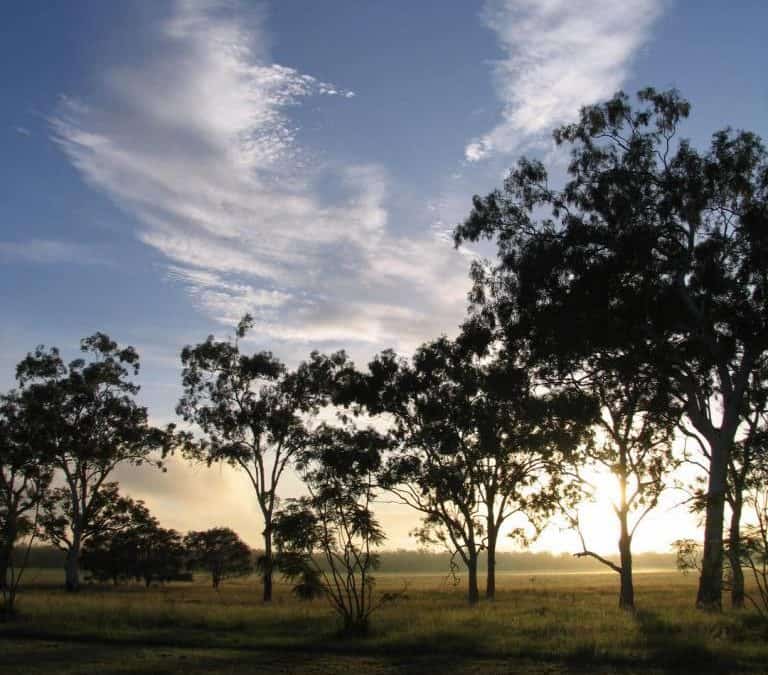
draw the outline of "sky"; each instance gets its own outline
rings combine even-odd
[[[423,341],[455,332],[465,312],[469,262],[485,251],[453,248],[449,232],[469,213],[472,195],[493,190],[521,154],[544,159],[555,177],[562,176],[566,157],[551,144],[551,128],[574,119],[580,106],[604,100],[617,90],[677,87],[694,105],[683,134],[702,147],[713,131],[728,125],[768,137],[767,4],[760,0],[725,3],[708,0],[510,0],[422,2],[299,1],[251,2],[191,0],[55,3],[44,0],[18,0],[4,5],[0,46],[0,387],[12,387],[14,364],[38,344],[55,345],[73,357],[80,338],[100,329],[142,354],[141,399],[157,424],[175,421],[174,408],[181,392],[179,350],[212,334],[226,337],[239,317],[249,311],[257,320],[248,349],[269,349],[292,366],[317,350],[346,349],[360,365],[384,347],[408,354]],[[261,528],[255,502],[244,479],[227,468],[192,466],[172,457],[166,473],[122,468],[118,476],[125,492],[145,500],[165,525],[184,530],[229,524],[256,546]],[[666,550],[673,539],[697,534],[696,524],[676,504],[682,496],[670,494],[635,537],[637,550]],[[415,547],[408,535],[417,519],[402,507],[383,503],[378,511],[390,535],[389,547]],[[606,510],[608,485],[592,510],[594,548],[610,551],[616,536]],[[573,534],[552,526],[535,547],[570,552],[578,545]],[[291,476],[283,493],[296,494],[301,484]]]

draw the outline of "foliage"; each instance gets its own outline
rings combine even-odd
[[[253,570],[253,557],[251,549],[240,538],[234,531],[228,528],[220,527],[202,531],[191,531],[184,538],[184,546],[187,552],[189,566],[194,569],[202,569],[210,573],[213,588],[217,590],[225,579],[251,574]]]
[[[312,413],[316,405],[315,386],[310,368],[304,366],[294,373],[287,372],[285,366],[269,352],[259,352],[249,356],[241,353],[239,342],[253,325],[252,317],[245,315],[238,325],[234,341],[217,341],[210,335],[205,342],[184,348],[181,355],[184,393],[176,411],[185,421],[197,423],[205,438],[186,452],[190,457],[211,463],[223,461],[244,471],[253,487],[264,522],[264,558],[262,562],[265,602],[271,599],[272,577],[272,527],[274,514],[278,504],[278,487],[285,471],[304,444],[306,435],[304,416]]]
[[[121,580],[143,581],[147,587],[154,581],[163,582],[180,579],[186,562],[186,553],[180,536],[175,530],[162,528],[143,503],[128,500],[127,507],[128,523],[120,530],[103,531],[99,535],[88,540],[84,547],[81,564],[96,579],[102,581],[111,580],[115,585]]]
[[[33,434],[30,417],[22,399],[16,391],[0,397],[0,590],[3,594],[3,611],[14,613],[15,600],[36,530],[40,501],[51,481],[52,472],[32,441]],[[28,536],[26,554],[19,560],[14,560],[13,552],[19,537]]]
[[[275,526],[275,535],[281,569],[287,578],[299,581],[293,591],[300,597],[311,598],[320,588],[342,620],[344,633],[365,634],[368,630],[370,616],[382,603],[374,598],[375,580],[372,574],[379,564],[375,549],[383,543],[385,536],[371,509],[371,504],[375,494],[376,475],[386,440],[373,429],[358,430],[348,423],[342,427],[320,426],[312,435],[300,458],[299,468],[310,493],[308,497],[292,500],[277,516]]]
[[[38,348],[18,364],[16,373],[21,398],[30,418],[30,427],[36,431],[32,442],[45,457],[46,466],[61,472],[64,485],[46,497],[43,521],[46,536],[55,544],[68,548],[67,589],[75,591],[79,586],[78,562],[83,542],[97,533],[116,496],[116,490],[107,479],[120,464],[141,465],[147,463],[161,464],[153,453],[166,451],[173,438],[173,427],[163,430],[148,425],[147,410],[134,400],[140,388],[129,378],[139,372],[139,356],[133,347],[121,348],[105,334],[97,333],[81,341],[81,351],[92,359],[78,358],[66,365],[57,349]]]
[[[107,539],[126,529],[131,525],[135,504],[131,499],[120,495],[118,482],[110,482],[101,484],[90,496],[88,502],[89,506],[88,519],[84,521],[78,530],[79,541],[84,544],[93,539]],[[77,506],[73,504],[69,487],[57,487],[49,490],[42,499],[39,523],[42,538],[61,550],[70,553],[73,549],[74,528],[73,523],[78,517],[75,511]]]
[[[595,436],[568,459],[572,483],[562,490],[563,512],[580,537],[582,548],[575,556],[595,558],[620,575],[619,606],[634,610],[632,540],[643,519],[655,508],[666,485],[667,478],[679,463],[672,450],[675,428],[679,414],[662,384],[648,377],[631,354],[624,354],[619,357],[603,355],[581,364],[563,380],[564,386],[574,388],[594,398],[601,410],[595,421]],[[584,525],[579,516],[579,504],[594,498],[598,490],[588,473],[601,470],[610,472],[617,483],[618,495],[611,507],[618,520],[620,534],[618,544],[620,560],[619,565],[588,548]]]
[[[556,505],[559,482],[558,460],[579,440],[584,425],[578,421],[584,411],[575,397],[538,395],[520,354],[498,347],[488,326],[476,322],[467,324],[455,342],[444,337],[419,347],[410,363],[389,351],[378,356],[350,389],[369,413],[388,416],[392,421],[389,437],[392,448],[379,480],[403,502],[423,513],[423,527],[414,531],[423,543],[441,545],[458,555],[469,570],[469,602],[477,602],[477,562],[480,551],[488,548],[488,597],[494,596],[496,542],[503,525],[517,516],[526,520],[535,537]],[[514,528],[511,533],[523,542],[527,539],[525,528]]]
[[[766,222],[768,218],[768,154],[757,135],[725,129],[714,134],[708,153],[699,153],[687,141],[675,141],[681,121],[688,116],[691,106],[674,91],[658,92],[649,88],[640,92],[636,109],[622,92],[604,104],[583,108],[578,122],[554,131],[555,142],[571,146],[570,178],[560,191],[551,187],[543,164],[522,159],[506,179],[502,190],[475,199],[472,213],[455,231],[456,243],[493,238],[499,251],[496,266],[474,265],[475,302],[491,301],[511,331],[526,336],[535,360],[556,369],[599,353],[635,353],[658,382],[667,382],[709,460],[704,557],[698,599],[701,606],[719,606],[723,551],[721,546],[728,459],[740,423],[750,374],[766,362],[768,342],[768,280]]]

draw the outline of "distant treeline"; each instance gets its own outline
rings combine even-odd
[[[554,554],[547,552],[496,552],[496,567],[498,572],[554,572],[605,571],[606,567],[596,560],[577,558],[568,553]],[[379,570],[383,572],[448,573],[450,569],[450,555],[446,553],[402,549],[394,551],[385,551],[380,554],[381,564]],[[676,569],[675,554],[657,553],[638,553],[633,556],[635,569]],[[479,560],[481,570],[485,565],[485,553],[480,553]],[[610,560],[618,562],[618,557],[607,556]],[[462,563],[457,557],[456,563]],[[463,565],[458,568],[463,571]]]
[[[570,553],[554,554],[547,552],[497,552],[497,571],[502,572],[560,572],[605,571],[606,567],[597,561],[583,558],[574,558]],[[419,573],[448,574],[451,568],[449,555],[445,553],[416,550],[399,549],[394,551],[383,551],[380,555],[380,572],[389,573]],[[62,569],[66,554],[51,546],[36,546],[30,551],[29,567]],[[633,555],[635,569],[676,569],[676,560],[674,554],[647,552]],[[480,553],[481,565],[485,564],[484,553]],[[460,571],[465,571],[461,561],[457,559]],[[618,562],[618,557],[607,556],[610,560]]]

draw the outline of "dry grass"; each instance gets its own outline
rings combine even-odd
[[[451,586],[443,576],[379,576],[379,591],[396,590],[408,581],[407,598],[382,608],[374,617],[372,635],[364,640],[341,639],[334,615],[322,601],[307,603],[296,600],[285,586],[278,586],[272,606],[261,604],[258,579],[234,580],[215,593],[202,581],[146,590],[139,586],[88,588],[74,596],[44,584],[59,580],[34,572],[29,578],[39,585],[22,596],[20,620],[0,626],[3,672],[141,673],[202,672],[443,672],[646,672],[768,672],[768,628],[750,611],[710,615],[692,609],[696,580],[675,574],[637,574],[637,615],[626,614],[616,607],[617,580],[611,575],[501,575],[497,600],[471,608],[466,606],[462,587]]]

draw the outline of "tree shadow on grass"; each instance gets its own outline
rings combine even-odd
[[[706,644],[708,636],[700,633],[692,634],[679,625],[670,622],[652,611],[642,610],[637,612],[636,619],[647,646],[649,662],[669,673],[703,673],[724,674],[746,671],[729,656]]]
[[[213,675],[220,673],[230,675],[261,673],[265,675],[295,673],[318,675],[349,675],[363,673],[374,675],[420,675],[426,672],[447,672],[471,675],[487,675],[519,673],[529,675],[559,675],[564,671],[551,664],[543,664],[533,661],[509,662],[497,659],[457,658],[446,660],[421,653],[410,658],[405,654],[394,655],[293,651],[289,649],[278,652],[273,651],[212,649],[186,649],[150,646],[129,648],[124,645],[67,643],[54,641],[10,642],[0,640],[4,657],[0,662],[0,674],[11,673],[15,675],[48,675],[54,673],[65,675],[170,675],[177,672],[186,675]]]

